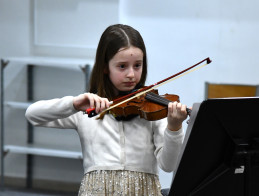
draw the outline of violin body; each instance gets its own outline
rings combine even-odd
[[[111,113],[115,116],[122,116],[126,117],[129,115],[139,115],[140,117],[150,121],[158,120],[167,117],[168,109],[168,103],[176,101],[179,102],[179,96],[177,95],[172,94],[158,95],[158,91],[156,90],[152,90],[150,95],[150,93],[149,93],[142,95],[131,100],[116,107],[111,109],[110,112]],[[153,100],[152,96],[154,96],[156,100]],[[115,101],[113,104],[117,104]],[[162,103],[160,102],[162,99]],[[153,95],[156,94],[156,96]],[[150,97],[151,94],[151,99]]]

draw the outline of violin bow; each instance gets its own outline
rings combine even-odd
[[[173,75],[158,82],[151,85],[138,90],[134,92],[119,98],[114,100],[113,102],[117,102],[121,100],[123,101],[111,106],[100,113],[100,116],[110,110],[122,104],[140,96],[150,91],[163,85],[179,78],[190,73],[199,69],[211,63],[212,62],[209,57],[205,59],[188,68],[181,71]],[[203,64],[201,63],[206,62]],[[124,99],[126,100],[122,100]]]

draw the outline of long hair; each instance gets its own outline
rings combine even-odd
[[[95,63],[91,74],[90,81],[90,87],[89,91],[92,93],[98,94],[99,96],[108,98],[110,100],[114,99],[115,97],[114,87],[112,83],[109,78],[109,74],[107,73],[109,69],[108,63],[118,51],[120,48],[124,48],[132,46],[136,47],[142,50],[143,54],[143,66],[142,75],[140,81],[136,86],[139,87],[143,87],[145,83],[147,75],[147,58],[145,45],[142,37],[138,31],[128,25],[116,24],[117,25],[112,25],[107,28],[103,33],[101,37],[98,45],[95,59]]]

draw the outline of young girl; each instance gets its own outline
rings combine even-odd
[[[156,121],[148,121],[138,116],[131,116],[127,118],[123,118],[107,113],[102,119],[90,118],[82,112],[89,108],[95,108],[96,113],[99,113],[110,106],[110,101],[119,96],[130,92],[144,86],[147,74],[147,61],[145,45],[141,36],[138,31],[129,26],[125,25],[117,24],[108,27],[102,35],[97,49],[96,58],[90,81],[90,92],[73,97],[67,96],[62,98],[49,100],[39,101],[31,105],[26,112],[26,117],[33,125],[37,126],[52,127],[66,129],[75,129],[78,133],[82,147],[84,174],[79,191],[79,196],[94,195],[137,195],[141,196],[150,195],[161,195],[161,188],[158,177],[158,166],[165,171],[169,172],[173,171],[179,152],[183,138],[182,123],[187,118],[186,106],[176,102],[168,104],[168,114],[167,118]]]

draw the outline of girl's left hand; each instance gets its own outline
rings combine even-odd
[[[168,105],[168,117],[167,115],[168,126],[167,126],[169,130],[173,131],[177,131],[182,127],[182,123],[187,117],[186,105],[180,104],[182,103],[174,102],[170,102]]]

